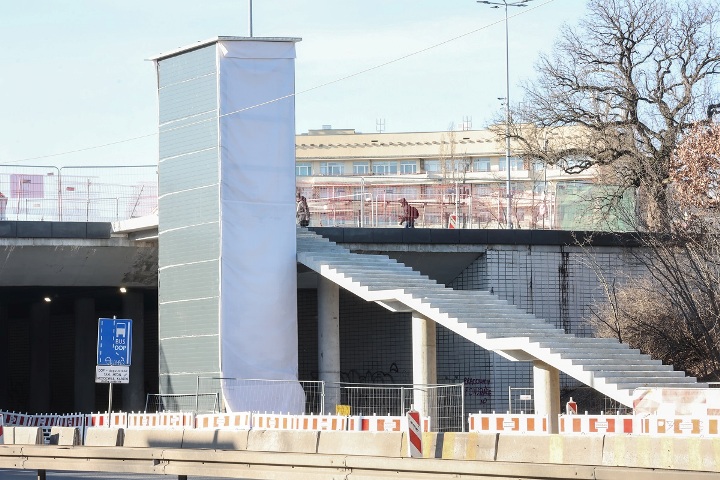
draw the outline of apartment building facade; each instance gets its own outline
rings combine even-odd
[[[399,200],[405,198],[420,211],[419,227],[446,228],[498,228],[507,224],[506,213],[508,170],[503,139],[491,130],[471,130],[436,132],[382,133],[361,133],[351,129],[324,128],[296,136],[296,181],[298,192],[307,198],[311,211],[311,224],[319,226],[395,226],[400,213]],[[576,192],[593,183],[594,171],[570,175],[563,168],[524,158],[516,145],[511,145],[511,155],[509,159],[512,223],[519,228],[552,229],[571,229],[584,226],[572,209],[577,203]]]

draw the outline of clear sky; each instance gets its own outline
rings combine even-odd
[[[1,0],[0,5],[0,164],[71,165],[154,164],[157,160],[157,101],[155,73],[151,56],[219,35],[248,36],[248,0]],[[447,130],[452,121],[458,126],[465,117],[471,117],[473,129],[484,128],[502,109],[500,98],[505,96],[505,36],[503,11],[470,0],[253,0],[254,36],[302,37],[297,47],[296,90],[300,92],[347,76],[351,77],[296,96],[296,127],[298,134],[327,125],[374,133],[377,119],[384,119],[387,132]],[[575,24],[585,13],[585,0],[533,0],[528,7],[510,9],[510,48],[511,102],[521,99],[520,81],[531,78],[539,51],[549,52],[563,23]],[[27,161],[20,160],[57,154],[115,142],[120,143],[82,152]],[[393,63],[362,73],[358,73],[389,62]],[[458,36],[456,40],[422,51]],[[147,138],[124,141],[141,135]]]

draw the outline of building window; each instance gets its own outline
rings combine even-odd
[[[532,163],[532,167],[534,171],[542,171],[546,168],[546,164],[543,161],[537,160]]]
[[[353,174],[358,175],[365,175],[370,173],[370,169],[369,164],[368,162],[353,162]]]
[[[332,176],[343,175],[343,164],[336,162],[322,162],[320,165],[320,175]]]
[[[297,163],[296,166],[296,176],[311,176],[312,174],[312,165],[309,163]]]
[[[413,174],[417,173],[417,162],[415,161],[402,161],[400,164],[400,173],[403,174]]]
[[[475,191],[476,195],[483,196],[492,196],[493,194],[493,190],[492,185],[486,184],[480,184],[475,186]]]
[[[511,157],[510,160],[511,170],[513,171],[524,170],[524,164],[523,160],[519,158],[515,158]],[[499,162],[499,171],[506,171],[506,158],[501,158]]]
[[[425,171],[429,173],[435,173],[440,172],[440,164],[439,160],[425,160],[424,165]]]
[[[490,166],[491,164],[490,160],[486,159],[475,159],[474,162],[473,166],[473,170],[476,172],[489,172],[491,168]]]
[[[372,169],[374,174],[379,175],[397,174],[397,162],[373,162],[373,166]]]

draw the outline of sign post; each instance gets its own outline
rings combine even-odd
[[[131,364],[132,340],[132,319],[119,319],[99,318],[98,325],[97,358],[96,371],[96,383],[109,383],[109,398],[108,417],[112,411],[112,387],[114,383],[129,383],[129,368]]]

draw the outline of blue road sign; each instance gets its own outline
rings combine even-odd
[[[100,318],[98,324],[97,361],[97,365],[131,365],[132,338],[132,320],[128,319],[116,319]]]

